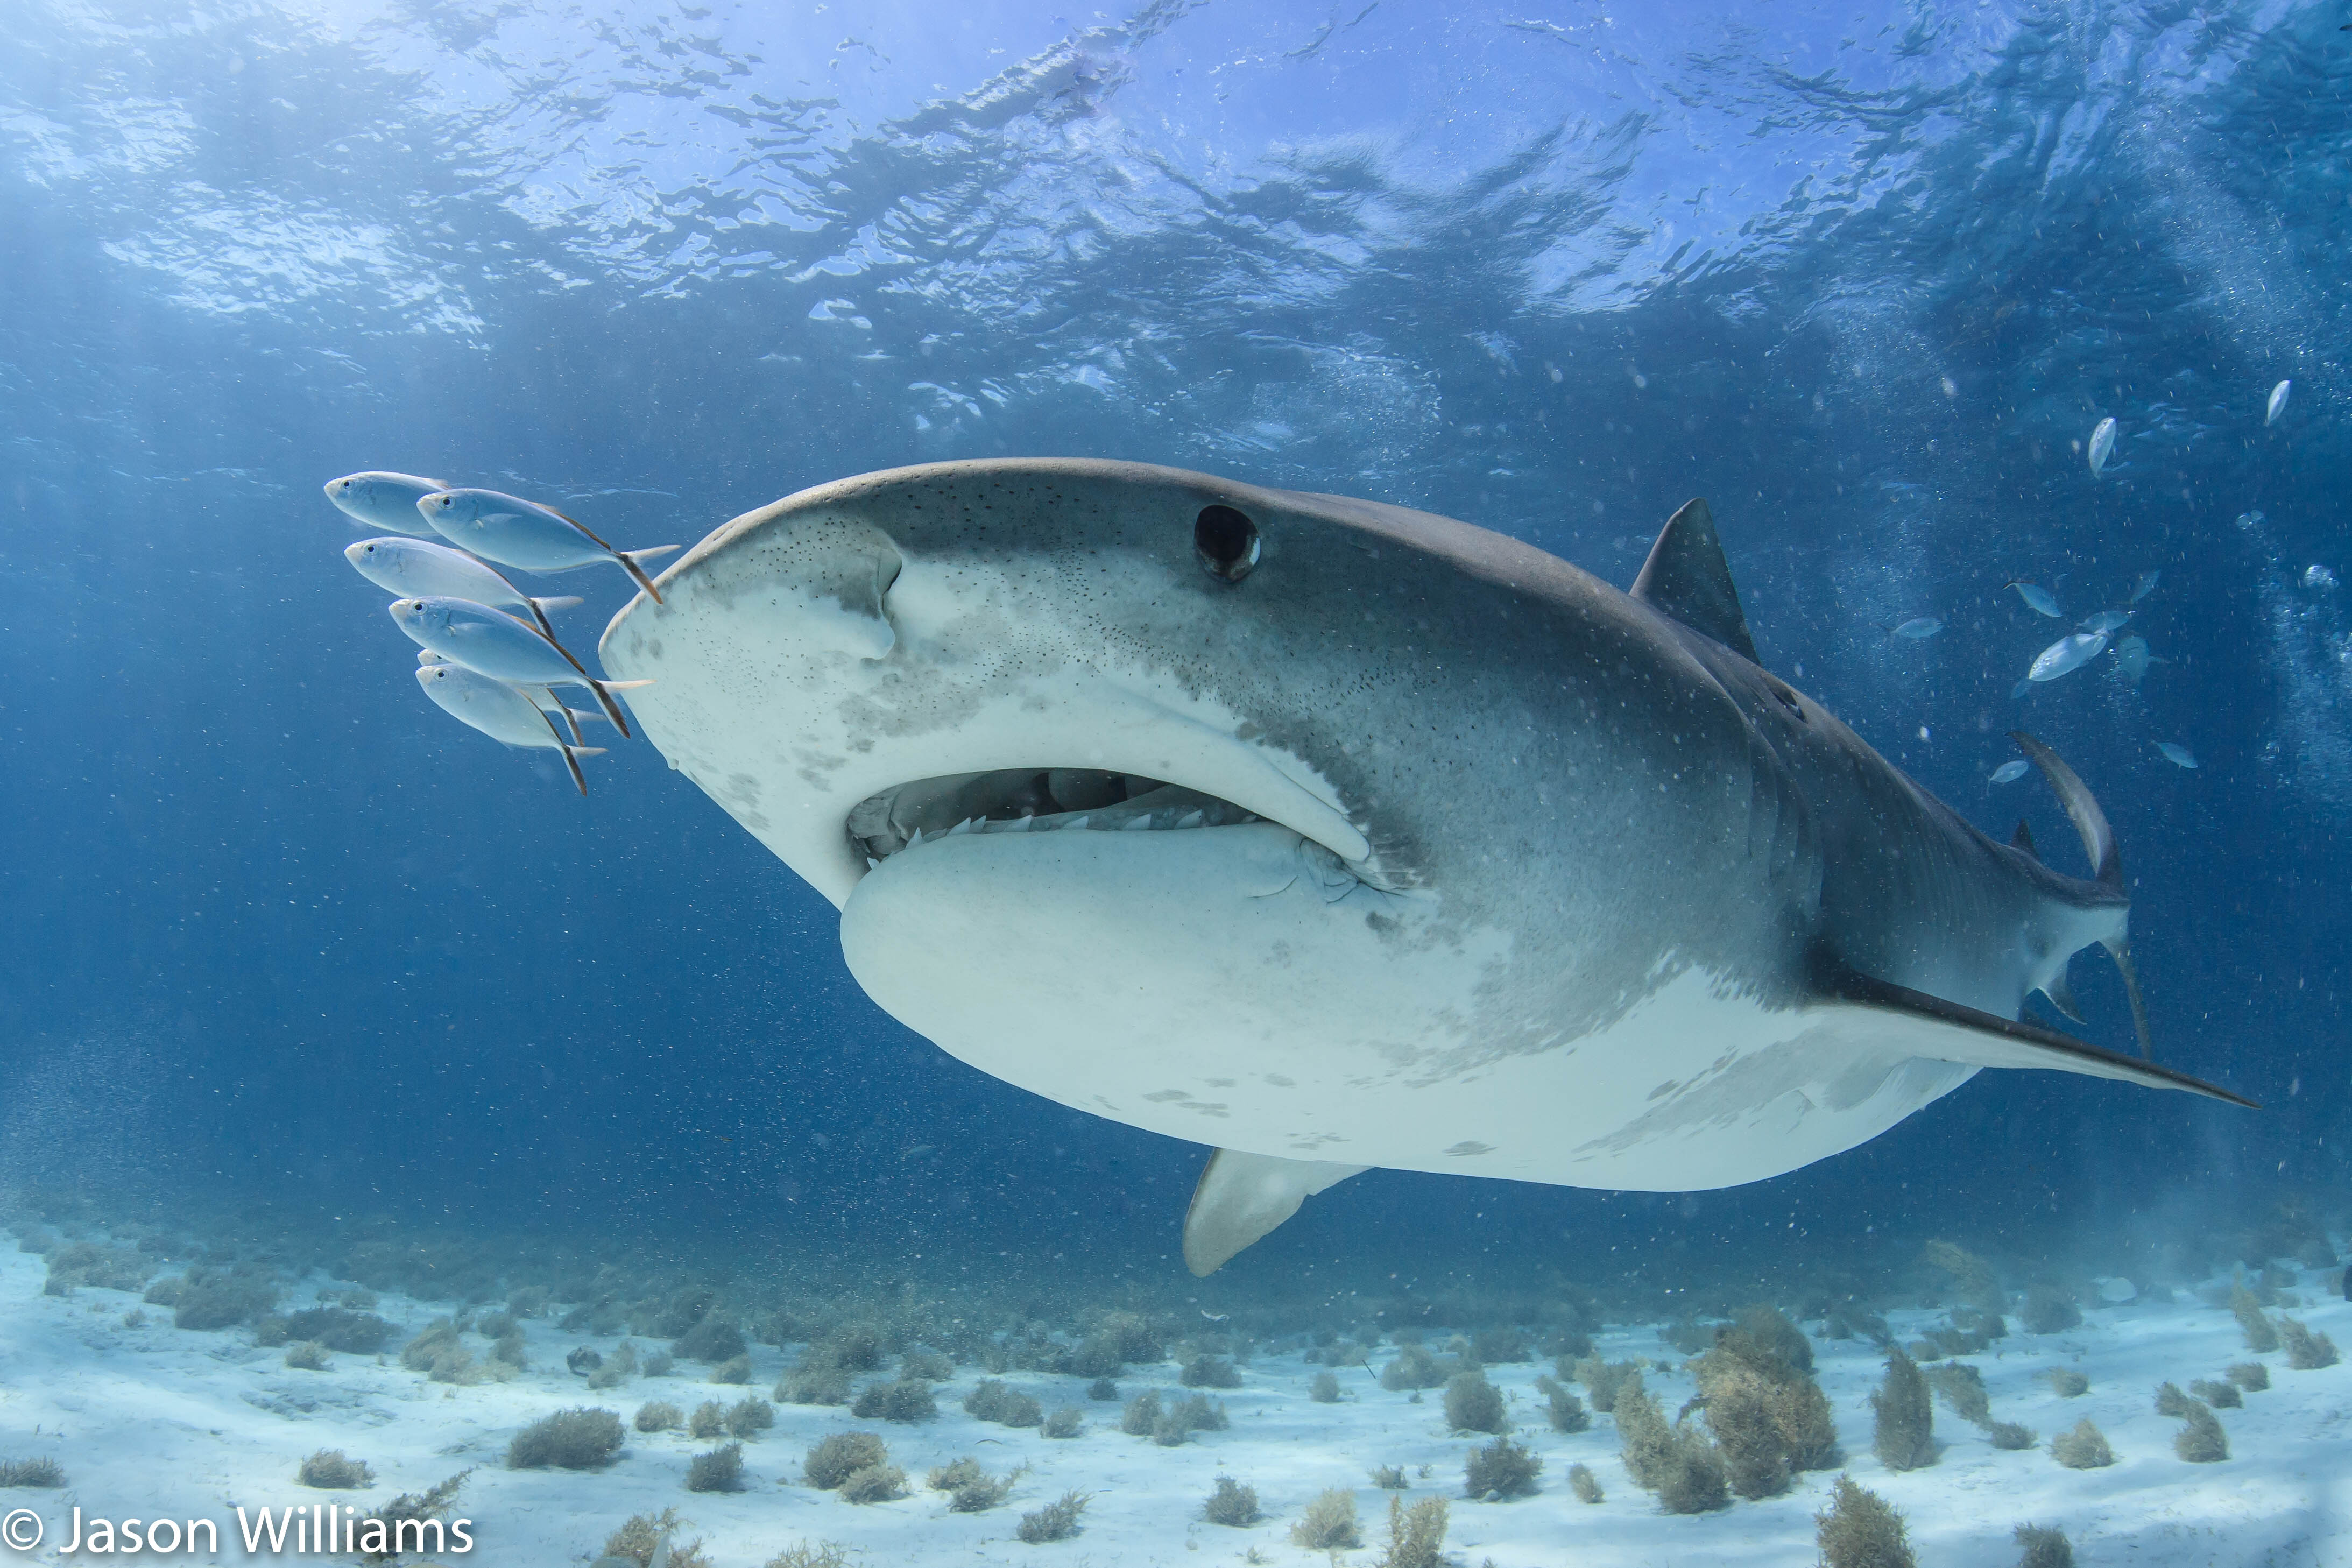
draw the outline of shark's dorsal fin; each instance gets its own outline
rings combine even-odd
[[[1187,1266],[1196,1277],[1205,1277],[1297,1213],[1305,1199],[1370,1167],[1359,1165],[1295,1160],[1222,1149],[1213,1152],[1198,1183],[1185,1222],[1181,1245]]]
[[[1759,662],[1706,501],[1696,498],[1681,507],[1664,526],[1630,591],[1632,596],[1732,649],[1752,662]]]
[[[2020,818],[2011,842],[2011,847],[2034,860],[2038,864],[2042,862],[2026,820]]]

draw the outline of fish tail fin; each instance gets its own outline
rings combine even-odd
[[[574,711],[558,696],[554,687],[541,688],[546,694],[549,702],[542,708],[542,712],[550,718],[551,727],[554,717],[560,715],[570,732],[572,744],[577,746],[583,739]]]
[[[566,708],[570,721],[575,725],[582,721],[608,721],[601,711],[589,711]]]
[[[644,569],[641,562],[674,552],[677,546],[663,546],[634,551],[615,552],[614,557],[645,593],[657,605],[664,603],[652,579]]]
[[[2111,826],[2089,788],[2052,749],[2029,733],[2013,731],[2011,736],[2047,779],[2075,827],[2095,867],[2095,880],[2104,889],[2120,898],[2127,898],[2118,848]],[[2129,946],[2126,924],[2100,942],[2116,963],[2126,988],[2142,1058],[2152,1060],[2152,1044],[2147,1007]]]
[[[583,797],[588,794],[583,772],[579,763],[578,758],[582,753],[581,749],[571,745],[560,744],[558,748],[564,759],[579,794]]]
[[[548,597],[526,597],[524,601],[539,628],[551,641],[554,640],[554,633],[547,613],[575,607],[583,602],[580,596],[551,596]]]
[[[587,682],[606,716],[623,738],[635,738],[618,704],[611,694],[610,685],[626,685],[631,683],[608,683],[591,679]]]

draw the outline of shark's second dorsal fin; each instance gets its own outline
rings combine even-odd
[[[1736,588],[1706,500],[1696,498],[1681,507],[1665,523],[1630,591],[1632,596],[1727,647],[1752,662],[1760,662],[1745,620]]]
[[[2011,842],[2011,847],[2039,863],[2041,859],[2026,820],[2020,818]]]

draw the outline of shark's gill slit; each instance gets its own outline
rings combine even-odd
[[[1256,822],[1259,816],[1219,797],[1144,776],[1097,770],[1024,768],[946,775],[905,783],[868,797],[851,809],[845,828],[860,853],[876,863],[921,840],[972,832],[1012,833],[1059,831],[1177,831]]]

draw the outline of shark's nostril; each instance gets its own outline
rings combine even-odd
[[[1223,581],[1237,584],[1256,565],[1260,552],[1260,538],[1255,523],[1238,509],[1213,503],[1197,513],[1195,527],[1195,550],[1205,569]]]

